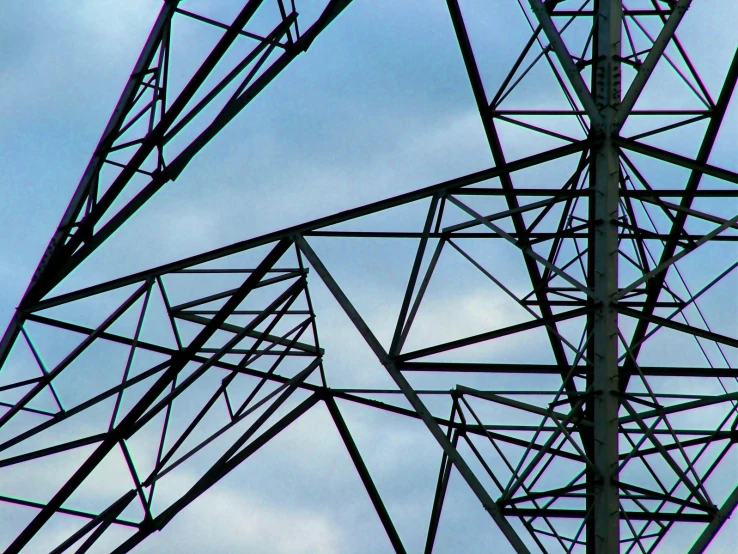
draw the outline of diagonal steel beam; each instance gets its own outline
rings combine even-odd
[[[724,524],[738,505],[738,487],[736,487],[728,497],[725,502],[713,516],[712,520],[703,531],[688,552],[688,554],[703,554],[707,549]]]
[[[550,326],[558,322],[572,319],[586,315],[592,312],[591,307],[583,307],[554,315],[549,318],[539,318],[526,322],[452,341],[396,356],[395,360],[401,364],[411,360],[479,343],[484,341],[496,339],[534,329]],[[570,369],[567,365],[567,374]]]
[[[697,173],[707,175],[736,184],[738,184],[738,173],[708,164],[706,160],[704,162],[699,155],[696,160],[653,146],[634,140],[628,138],[619,137],[614,140],[619,147],[692,170]]]
[[[94,528],[101,528],[106,529],[111,523],[116,522],[115,520],[120,514],[136,496],[136,490],[130,490],[96,517],[83,526],[48,554],[61,554],[65,552]]]
[[[503,515],[499,508],[468,464],[447,437],[413,388],[398,369],[394,361],[387,353],[319,258],[302,236],[296,234],[294,239],[300,249],[361,335],[423,421],[440,446],[449,457],[465,480],[516,552],[530,554],[529,550]]]
[[[626,93],[621,103],[615,123],[618,129],[622,128],[650,77],[658,61],[662,59],[666,47],[675,35],[676,30],[691,4],[692,0],[678,0],[671,9],[670,15],[661,30],[646,58],[638,69],[637,73]]]
[[[329,395],[325,399],[326,405],[348,452],[360,477],[392,545],[397,554],[407,554],[398,533],[375,485],[353,438],[333,397]]]
[[[696,337],[700,337],[718,343],[738,348],[738,339],[709,331],[661,317],[647,314],[641,311],[631,309],[616,303],[615,308],[619,313],[636,319],[641,320],[688,334]]]
[[[579,70],[574,63],[571,55],[568,50],[547,9],[547,3],[536,0],[528,0],[531,8],[548,39],[551,47],[554,51],[585,111],[595,127],[600,128],[604,125],[604,121],[586,84],[582,78]]]

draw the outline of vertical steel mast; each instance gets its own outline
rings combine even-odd
[[[593,147],[591,176],[593,224],[591,246],[592,263],[590,280],[593,290],[595,307],[592,332],[593,394],[593,447],[594,465],[598,472],[594,500],[594,552],[604,554],[616,554],[620,551],[618,473],[619,436],[618,421],[618,315],[613,302],[618,289],[618,216],[620,177],[619,154],[613,138],[618,134],[618,117],[621,98],[621,46],[622,0],[596,0],[594,4],[592,89],[598,117],[592,121],[590,131],[597,144]]]

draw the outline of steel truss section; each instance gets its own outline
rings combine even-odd
[[[704,553],[738,504],[738,476],[735,471],[738,436],[738,339],[735,313],[727,325],[713,294],[736,276],[738,170],[716,164],[712,157],[738,81],[738,49],[717,89],[706,86],[678,33],[698,4],[685,0],[603,0],[518,2],[530,29],[504,80],[491,85],[477,60],[497,54],[475,48],[462,1],[445,1],[493,162],[487,169],[117,279],[62,292],[54,290],[165,184],[177,178],[192,158],[348,7],[350,0],[329,0],[314,21],[302,22],[294,2],[248,0],[229,25],[182,8],[177,0],[165,1],[111,119],[0,345],[0,474],[78,452],[78,462],[48,498],[30,499],[0,491],[0,501],[34,512],[7,544],[7,553],[31,552],[37,535],[60,514],[78,519],[77,529],[54,546],[53,552],[85,552],[114,529],[126,531],[113,552],[129,552],[318,404],[325,407],[395,553],[409,552],[342,409],[353,404],[422,423],[438,445],[439,469],[423,552],[433,553],[452,475],[459,474],[514,552],[655,553],[675,535],[683,552]],[[359,260],[363,246],[378,240],[413,245],[389,340],[383,341],[338,270],[356,260],[330,258],[328,244],[348,244]],[[472,272],[518,312],[498,326],[472,321],[475,332],[443,330],[447,340],[420,341],[414,332],[433,298],[452,303],[459,298],[438,285],[446,269]],[[310,293],[325,289],[394,387],[331,387],[331,368],[319,339],[319,308]],[[174,97],[168,87],[171,25],[179,17],[222,30],[221,39]],[[112,458],[118,461],[120,492],[101,498],[96,509],[78,509],[74,498]],[[650,101],[665,71],[674,73],[693,101],[680,108],[659,108]],[[198,455],[210,460],[189,486],[162,502],[160,490]],[[484,349],[498,343],[546,351],[545,358],[508,362]],[[237,42],[248,41],[252,49],[214,83],[214,71]],[[534,148],[523,157],[511,158],[505,148],[508,129],[517,129]],[[519,90],[539,78],[553,100],[542,107]],[[251,20],[268,7],[277,15],[267,36],[251,31]],[[689,346],[702,354],[681,364],[669,353]],[[195,138],[174,150],[169,143],[186,128]],[[672,151],[663,146],[687,141],[693,146]],[[17,356],[33,361],[19,368]],[[385,214],[381,227],[371,220]]]

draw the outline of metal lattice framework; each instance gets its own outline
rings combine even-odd
[[[447,0],[447,7],[492,156],[491,168],[122,278],[61,293],[54,290],[164,185],[177,178],[196,154],[339,16],[351,0],[330,0],[307,22],[287,0],[246,0],[231,23],[222,23],[166,0],[109,123],[3,339],[0,352],[0,477],[7,490],[19,474],[32,478],[40,460],[75,460],[45,498],[29,498],[0,489],[0,501],[31,513],[8,543],[6,553],[41,552],[34,540],[59,516],[77,518],[77,530],[54,546],[53,552],[86,552],[115,529],[125,531],[114,552],[129,552],[317,404],[327,408],[395,552],[408,552],[341,411],[349,403],[421,421],[439,445],[439,471],[424,553],[432,553],[451,474],[464,480],[515,552],[655,553],[675,533],[682,552],[704,553],[738,503],[738,379],[735,298],[738,173],[711,158],[738,80],[738,51],[717,87],[707,87],[676,31],[706,3],[687,0],[531,0],[519,4],[530,30],[504,81],[491,84],[476,61],[496,55],[475,48],[458,0]],[[382,341],[334,269],[360,260],[362,249],[397,242],[412,248],[390,340]],[[481,322],[476,333],[446,329],[447,341],[424,341],[412,335],[430,298],[463,287],[469,270],[514,305],[516,317],[495,329]],[[310,287],[328,291],[393,385],[335,388],[324,355]],[[169,88],[170,31],[184,17],[221,30],[220,40],[177,92]],[[102,466],[118,463],[121,492],[82,510],[74,500]],[[484,352],[484,346],[496,342],[546,350],[545,357],[513,364]],[[170,477],[207,452],[198,480],[175,496],[157,494]],[[505,153],[505,131],[520,132],[533,151],[513,160]],[[545,99],[532,105],[518,91],[531,84],[545,90]],[[685,94],[676,108],[661,107],[678,86]],[[689,347],[703,356],[698,363],[680,353]],[[353,256],[330,257],[332,243]],[[235,62],[232,50],[249,46]]]

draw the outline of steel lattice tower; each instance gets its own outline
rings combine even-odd
[[[444,515],[444,499],[453,474],[465,481],[510,546],[491,545],[489,551],[618,553],[707,551],[738,503],[738,316],[735,312],[738,227],[735,151],[722,158],[714,154],[721,130],[737,122],[727,115],[738,77],[738,50],[730,44],[732,60],[717,87],[706,85],[677,31],[706,3],[687,0],[531,0],[519,4],[530,30],[505,79],[491,84],[477,62],[496,55],[476,48],[459,0],[446,3],[469,83],[493,158],[488,169],[110,281],[78,287],[68,285],[71,274],[171,180],[242,110],[349,8],[350,0],[326,0],[309,20],[288,0],[243,0],[232,22],[221,22],[166,0],[91,160],[0,344],[0,486],[23,472],[32,480],[37,462],[82,452],[73,470],[43,499],[0,492],[2,502],[33,513],[7,542],[7,553],[40,552],[36,539],[59,514],[78,518],[76,530],[58,541],[53,552],[87,552],[116,529],[125,531],[114,552],[129,552],[306,413],[321,404],[330,415],[395,553],[409,552],[341,410],[350,403],[421,422],[438,444],[438,475],[424,552],[430,554]],[[357,256],[371,242],[412,244],[390,340],[382,339],[334,268],[353,259],[330,258],[328,244],[349,244]],[[414,340],[413,330],[443,279],[461,291],[469,269],[516,306],[518,318],[499,327],[480,326],[474,334],[449,328],[445,342]],[[321,346],[317,286],[341,308],[391,385],[335,387]],[[176,91],[169,82],[172,27],[185,18],[219,30],[219,40]],[[122,494],[88,510],[75,505],[75,495],[114,455],[122,460]],[[207,451],[198,480],[165,502],[156,497],[159,485]],[[545,345],[547,356],[513,364],[480,348],[496,341],[517,346]],[[111,367],[95,379],[74,381],[75,371],[85,375],[88,352],[102,352]],[[512,159],[503,129],[516,128],[537,151]],[[544,102],[517,101],[519,89],[530,82],[544,90]],[[666,99],[678,82],[689,98],[675,107]],[[111,309],[92,326],[81,316],[103,306]],[[697,363],[679,353],[689,346],[702,354]]]

